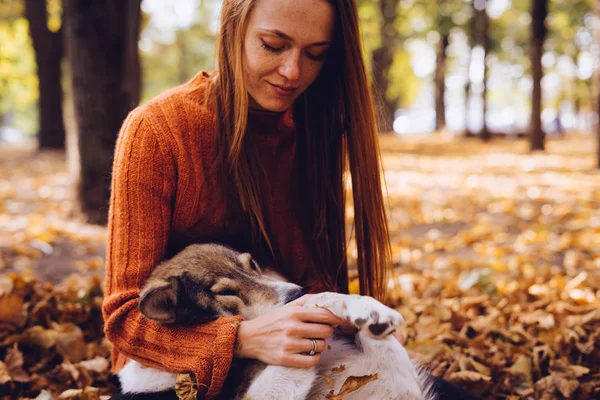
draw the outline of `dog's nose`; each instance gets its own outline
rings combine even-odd
[[[308,292],[305,288],[299,287],[295,288],[287,294],[286,300],[285,303],[288,303],[297,299],[308,293]]]

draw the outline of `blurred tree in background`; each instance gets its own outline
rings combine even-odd
[[[63,57],[63,32],[60,15],[62,8],[60,0],[25,0],[25,15],[29,23],[29,29],[36,58],[37,71],[39,86],[39,127],[38,140],[40,149],[65,149],[65,129],[63,121],[63,94],[61,86],[61,64]]]
[[[395,28],[395,24],[399,2],[398,0],[377,0],[376,2],[379,13],[379,43],[378,47],[372,50],[372,81],[376,98],[376,102],[380,110],[380,125],[379,130],[382,132],[388,132],[392,130],[394,117],[397,106],[397,99],[393,98],[388,94],[390,83],[390,71],[394,61],[394,57],[399,45],[399,35]]]
[[[542,58],[547,31],[546,24],[546,20],[548,13],[548,0],[532,0],[531,22],[531,44],[530,48],[532,77],[533,81],[531,122],[530,145],[530,150],[544,150],[545,146],[545,134],[542,129],[541,117],[542,107],[542,91],[541,86],[543,74]]]
[[[472,14],[468,32],[470,48],[469,55],[476,46],[481,49],[484,60],[483,65],[483,83],[481,96],[482,102],[482,114],[487,116],[488,106],[488,88],[489,68],[487,58],[490,53],[491,48],[490,27],[490,20],[487,12],[488,0],[472,0]],[[489,140],[491,135],[485,117],[482,119],[482,127],[479,134],[482,140]],[[470,81],[466,88],[466,99],[470,96]],[[467,114],[465,118],[467,121],[468,115],[468,108],[464,107]],[[470,134],[467,128],[467,134]]]
[[[64,0],[64,12],[66,31],[66,42],[71,75],[81,168],[78,191],[82,209],[91,223],[104,224],[107,219],[111,177],[112,158],[119,129],[128,113],[138,105],[140,99],[141,79],[138,45],[141,18],[140,9],[141,0],[90,2],[86,0]]]

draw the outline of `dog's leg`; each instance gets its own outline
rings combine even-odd
[[[348,321],[358,329],[358,335],[366,335],[376,339],[381,339],[385,338],[395,331],[400,325],[404,324],[404,319],[400,313],[384,305],[371,297],[355,295],[347,295],[329,292],[316,294],[305,303],[305,307],[321,307],[327,309],[337,316]]]
[[[254,379],[244,397],[244,400],[305,400],[309,393],[315,379],[317,373],[315,368],[293,368],[271,365],[269,365]]]

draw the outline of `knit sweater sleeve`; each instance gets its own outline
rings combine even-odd
[[[105,334],[118,352],[145,365],[173,373],[190,372],[195,373],[198,384],[208,389],[207,398],[213,398],[220,392],[231,364],[239,317],[223,317],[213,322],[193,327],[173,327],[160,325],[144,317],[137,308],[140,290],[154,267],[162,260],[165,254],[176,189],[176,160],[171,153],[168,143],[163,143],[142,111],[136,110],[130,114],[124,123],[119,136],[114,160],[108,230],[106,289],[103,311],[105,323]]]

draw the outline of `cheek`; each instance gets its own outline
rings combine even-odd
[[[244,71],[247,81],[250,82],[254,81],[260,78],[271,70],[275,60],[273,56],[268,54],[258,45],[249,43],[245,48],[244,53]]]
[[[323,67],[323,64],[310,63],[313,65],[309,64],[306,69],[306,75],[307,83],[306,85],[308,86],[314,82],[320,73]]]

